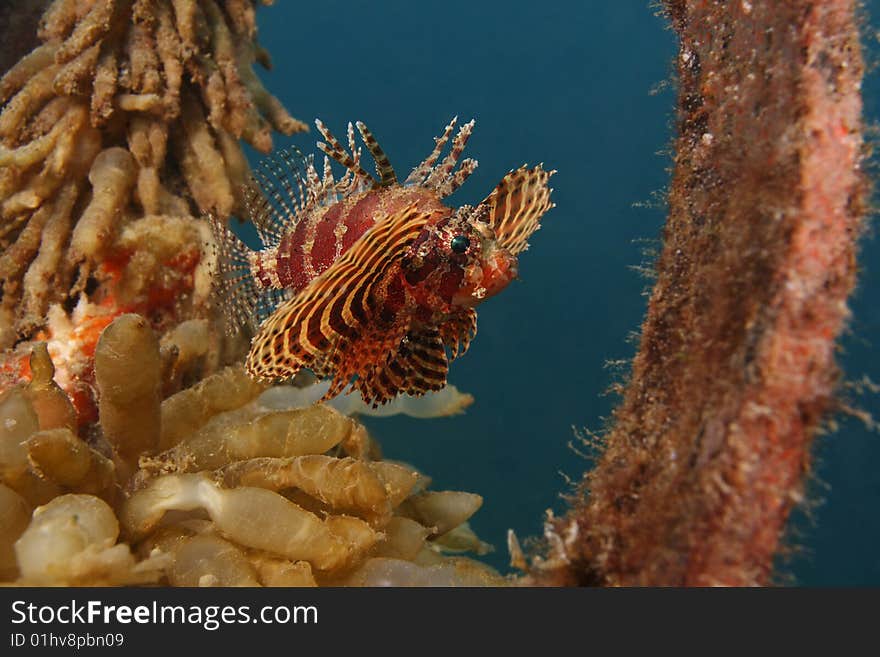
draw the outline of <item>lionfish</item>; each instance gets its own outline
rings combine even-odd
[[[538,167],[513,169],[479,205],[454,208],[442,204],[478,166],[474,159],[459,160],[475,121],[461,126],[445,159],[439,160],[457,122],[454,118],[436,140],[434,149],[401,184],[377,140],[361,121],[355,125],[375,163],[377,178],[363,170],[352,124],[348,123],[348,152],[319,120],[315,123],[325,141],[316,144],[325,155],[322,176],[317,173],[313,158],[289,149],[259,164],[244,191],[246,211],[257,230],[264,248],[250,251],[217,217],[210,217],[219,250],[218,293],[234,328],[249,328],[255,333],[245,365],[251,376],[261,380],[289,379],[303,368],[332,381],[325,398],[337,396],[350,383],[374,407],[402,394],[419,395],[445,387],[449,362],[466,351],[477,330],[475,306],[504,289],[517,275],[517,255],[524,251],[543,214],[552,207],[548,180],[554,172]],[[330,159],[345,167],[344,177],[335,179],[331,170]]]

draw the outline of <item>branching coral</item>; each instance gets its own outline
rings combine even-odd
[[[239,191],[250,170],[238,142],[241,137],[261,151],[270,150],[272,128],[287,134],[303,129],[263,87],[251,68],[258,61],[268,67],[268,57],[255,40],[254,1],[244,0],[54,0],[44,15],[38,32],[42,44],[19,61],[0,81],[0,192],[0,285],[0,348],[22,345],[18,352],[8,351],[0,361],[0,388],[27,378],[28,339],[46,339],[62,386],[74,400],[82,426],[96,419],[91,357],[100,331],[115,317],[128,311],[142,314],[154,329],[164,332],[164,365],[177,371],[166,394],[227,362],[238,347],[226,340],[211,320],[212,240],[200,213],[209,210],[225,217],[237,209]],[[177,331],[178,323],[197,320],[200,337],[178,354],[171,342],[197,330]],[[201,344],[201,353],[193,354],[193,343]]]
[[[256,60],[268,66],[268,57],[255,42],[254,3],[246,0],[55,0],[44,15],[39,33],[42,44],[12,67],[0,81],[0,101],[6,104],[0,116],[0,279],[3,285],[0,333],[5,348],[45,326],[48,307],[86,289],[97,302],[106,301],[118,312],[144,312],[153,325],[168,328],[181,318],[203,315],[208,289],[199,265],[207,257],[202,247],[208,236],[193,218],[208,209],[226,217],[236,208],[238,193],[249,171],[238,141],[241,137],[263,152],[270,150],[272,128],[287,134],[305,129],[267,92],[251,69]]]
[[[663,251],[631,378],[596,467],[584,480],[585,494],[565,518],[547,523],[552,554],[534,570],[532,582],[626,585],[754,585],[768,582],[788,512],[802,497],[803,480],[809,470],[811,438],[833,397],[837,373],[833,357],[835,341],[848,316],[846,299],[854,284],[856,243],[866,209],[867,182],[861,168],[863,157],[860,86],[863,69],[855,11],[852,0],[728,3],[669,0],[665,3],[680,40],[678,138]]]

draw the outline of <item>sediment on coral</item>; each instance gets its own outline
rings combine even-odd
[[[508,583],[491,568],[457,553],[491,550],[466,524],[483,502],[479,496],[462,492],[429,490],[429,479],[408,465],[382,459],[380,449],[361,424],[323,403],[285,409],[283,399],[298,400],[283,389],[253,382],[239,365],[231,366],[165,398],[161,393],[173,371],[163,368],[159,340],[144,318],[129,313],[115,319],[102,333],[95,350],[95,379],[99,392],[98,421],[84,437],[78,436],[73,405],[52,379],[54,371],[45,343],[37,343],[30,357],[31,383],[12,386],[0,396],[0,545],[0,582],[28,585],[115,585],[152,584],[191,586],[502,585]]]
[[[53,0],[44,13],[38,29],[39,44],[0,78],[0,279],[0,349],[0,390],[27,379],[28,340],[47,340],[60,385],[73,399],[82,427],[96,419],[92,357],[98,335],[117,315],[139,312],[159,333],[164,367],[177,371],[163,394],[188,385],[239,355],[243,342],[229,341],[219,328],[211,302],[211,275],[214,257],[210,233],[200,216],[209,211],[224,218],[240,210],[241,189],[250,171],[239,140],[267,153],[272,147],[272,130],[287,134],[306,129],[264,87],[252,69],[256,63],[269,67],[269,57],[257,43],[254,0]],[[177,328],[188,321],[199,324]]]
[[[208,210],[226,217],[237,208],[238,192],[250,170],[237,140],[242,138],[265,153],[272,148],[271,129],[287,134],[306,129],[267,92],[251,69],[255,62],[269,63],[255,39],[254,5],[251,1],[171,0],[55,0],[47,10],[39,27],[40,45],[11,68],[0,81],[0,199],[0,278],[3,284],[2,335],[4,348],[44,327],[48,305],[65,301],[69,295],[98,285],[97,299],[109,297],[124,311],[147,312],[197,315],[207,290],[191,279],[204,256],[202,245],[208,236],[193,219]],[[149,238],[162,235],[164,239],[155,248]]]
[[[799,501],[810,466],[810,442],[834,395],[837,373],[834,361],[835,340],[848,318],[846,300],[854,285],[856,244],[866,210],[867,184],[864,174],[860,87],[863,71],[855,3],[850,0],[722,3],[670,0],[664,3],[679,38],[678,136],[663,248],[632,374],[594,470],[587,474],[571,512],[547,523],[548,555],[533,564],[528,582],[549,584],[650,585],[754,585],[768,583],[789,510]]]

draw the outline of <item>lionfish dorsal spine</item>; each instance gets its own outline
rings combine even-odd
[[[467,123],[463,124],[453,140],[451,150],[442,163],[435,167],[424,183],[425,187],[432,188],[439,191],[439,188],[448,182],[461,154],[462,153],[475,125],[475,121],[472,120]]]
[[[358,176],[354,170],[363,170],[360,167],[360,162],[362,151],[356,144],[354,126],[350,121],[347,126],[347,138],[350,152],[355,165],[354,169],[346,168],[344,175],[337,187],[339,193],[344,197],[358,192],[364,189],[372,189],[374,182],[372,177],[363,178]]]
[[[471,158],[467,158],[461,162],[458,169],[446,177],[437,187],[437,191],[440,197],[444,198],[452,194],[462,185],[478,166],[478,162]]]
[[[337,199],[336,189],[337,185],[332,170],[329,157],[325,155],[323,162],[323,169],[322,184],[327,192],[327,202],[335,202]]]
[[[385,187],[398,183],[397,178],[393,168],[387,156],[384,152],[371,132],[363,122],[357,120],[356,125],[368,150],[373,157],[376,165],[377,174],[379,175],[379,186]]]
[[[457,117],[454,117],[446,127],[441,136],[435,138],[435,146],[427,158],[412,170],[405,183],[435,191],[440,198],[445,198],[458,189],[473,172],[477,167],[477,161],[470,158],[462,160],[458,168],[456,166],[474,127],[475,122],[473,120],[461,126],[452,143],[451,151],[440,164],[436,164],[450,137],[457,122]]]
[[[372,133],[363,122],[359,121],[355,124],[366,147],[375,162],[378,180],[374,178],[363,169],[360,162],[361,151],[355,144],[353,125],[349,122],[348,129],[349,152],[320,120],[316,120],[316,126],[326,142],[318,142],[317,147],[330,158],[345,167],[345,173],[333,189],[337,196],[349,196],[365,188],[376,189],[399,184],[396,174],[387,156]],[[444,198],[456,191],[477,168],[478,162],[470,157],[460,161],[461,155],[476,123],[472,120],[462,125],[453,139],[451,150],[441,162],[437,163],[457,124],[457,117],[454,117],[435,141],[435,147],[425,160],[415,167],[403,184],[420,187],[434,191],[440,198]]]
[[[435,144],[434,148],[424,161],[415,167],[404,182],[406,184],[421,186],[430,174],[434,166],[445,146],[457,122],[458,118],[456,115],[445,128],[443,133],[438,137],[435,138]]]
[[[377,186],[375,179],[363,169],[359,162],[359,155],[353,144],[353,127],[349,124],[351,155],[346,151],[336,138],[320,120],[316,119],[315,123],[320,133],[326,142],[318,142],[317,147],[328,156],[343,166],[353,176],[353,180],[346,189],[347,194],[355,192],[362,184],[372,188]]]

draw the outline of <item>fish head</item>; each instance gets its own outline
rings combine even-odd
[[[471,308],[501,291],[517,276],[517,257],[498,243],[493,228],[486,220],[484,209],[464,206],[450,214],[428,224],[414,243],[404,261],[404,275],[411,293],[422,308],[439,312],[448,312],[457,308]]]

